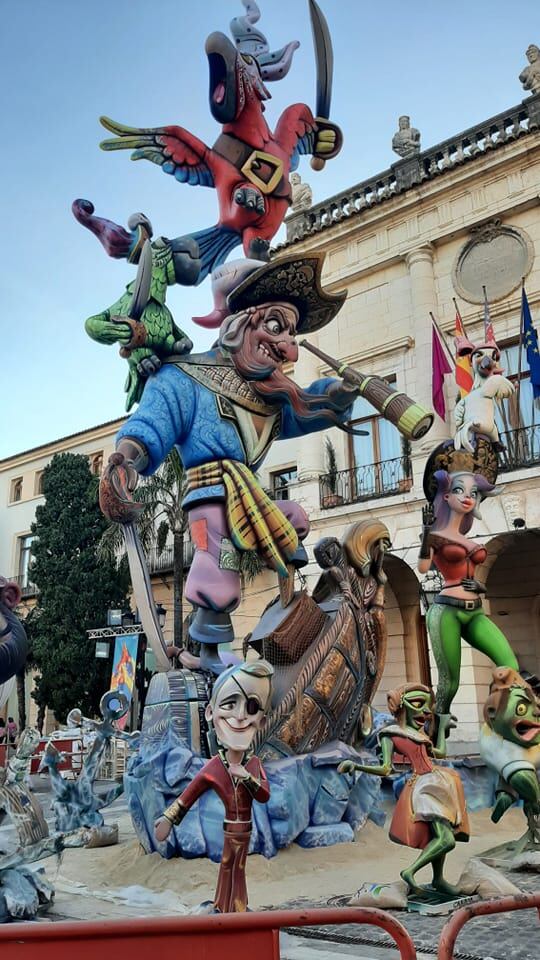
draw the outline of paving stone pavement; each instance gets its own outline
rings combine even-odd
[[[477,918],[467,922],[459,935],[456,946],[455,960],[540,960],[540,922],[536,910],[524,910],[513,914],[509,913]],[[398,953],[387,948],[393,946],[391,939],[376,927],[349,925],[328,926],[291,931],[297,939],[305,940],[316,939],[319,943],[326,942],[328,949],[335,950],[338,944],[348,945],[359,944],[368,952],[353,955],[357,957],[370,957],[368,946],[385,948],[380,955],[389,959]],[[440,933],[449,916],[428,916],[400,911],[388,911],[407,928],[420,955],[436,956]],[[508,878],[525,893],[540,892],[540,875],[518,872],[508,872]],[[301,899],[280,904],[279,909],[303,909],[315,907],[346,905],[348,897],[333,898],[331,902],[321,900],[316,902]],[[318,953],[295,957],[292,953],[290,960],[323,960]]]

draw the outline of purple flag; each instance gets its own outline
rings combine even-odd
[[[449,363],[435,326],[434,324],[432,327],[432,400],[433,406],[438,415],[445,421],[446,415],[445,401],[443,389],[444,385],[444,375],[453,371]]]

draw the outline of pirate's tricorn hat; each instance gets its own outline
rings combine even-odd
[[[433,450],[428,459],[424,470],[423,485],[424,493],[427,500],[432,503],[437,492],[437,481],[434,474],[439,470],[443,470],[450,474],[464,472],[482,475],[491,484],[496,484],[498,465],[497,453],[492,443],[482,437],[477,436],[474,454],[464,450],[456,450],[452,440],[445,440]]]
[[[230,313],[236,313],[249,307],[272,301],[287,302],[297,307],[300,317],[297,328],[298,333],[305,334],[319,330],[331,321],[335,317],[345,301],[347,294],[346,290],[335,293],[328,293],[323,290],[321,283],[321,274],[325,256],[323,251],[302,256],[298,254],[280,258],[265,264],[247,277],[229,294],[227,302]]]

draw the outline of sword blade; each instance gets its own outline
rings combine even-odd
[[[323,118],[329,118],[331,102],[333,70],[333,51],[329,28],[325,17],[315,0],[309,0],[309,7],[316,62],[316,116]]]
[[[152,593],[150,580],[143,550],[137,530],[133,523],[123,524],[123,530],[134,596],[141,621],[146,636],[156,660],[157,669],[161,671],[167,671],[171,669],[171,662],[166,653],[166,646],[160,626]]]
[[[129,318],[136,321],[140,320],[143,312],[149,300],[152,276],[152,248],[149,240],[146,240],[142,249],[139,261],[138,268],[133,290],[130,309],[128,314]]]

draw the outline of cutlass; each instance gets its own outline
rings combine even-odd
[[[331,102],[333,71],[333,51],[329,28],[325,17],[315,0],[309,0],[309,7],[316,66],[316,120],[329,120]],[[341,147],[342,139],[341,131],[333,125],[332,129],[336,137],[335,146],[328,153],[328,159],[336,155]],[[313,169],[320,170],[324,168],[326,160],[318,155],[311,158],[311,165]],[[320,123],[320,127],[324,128],[324,123]]]

